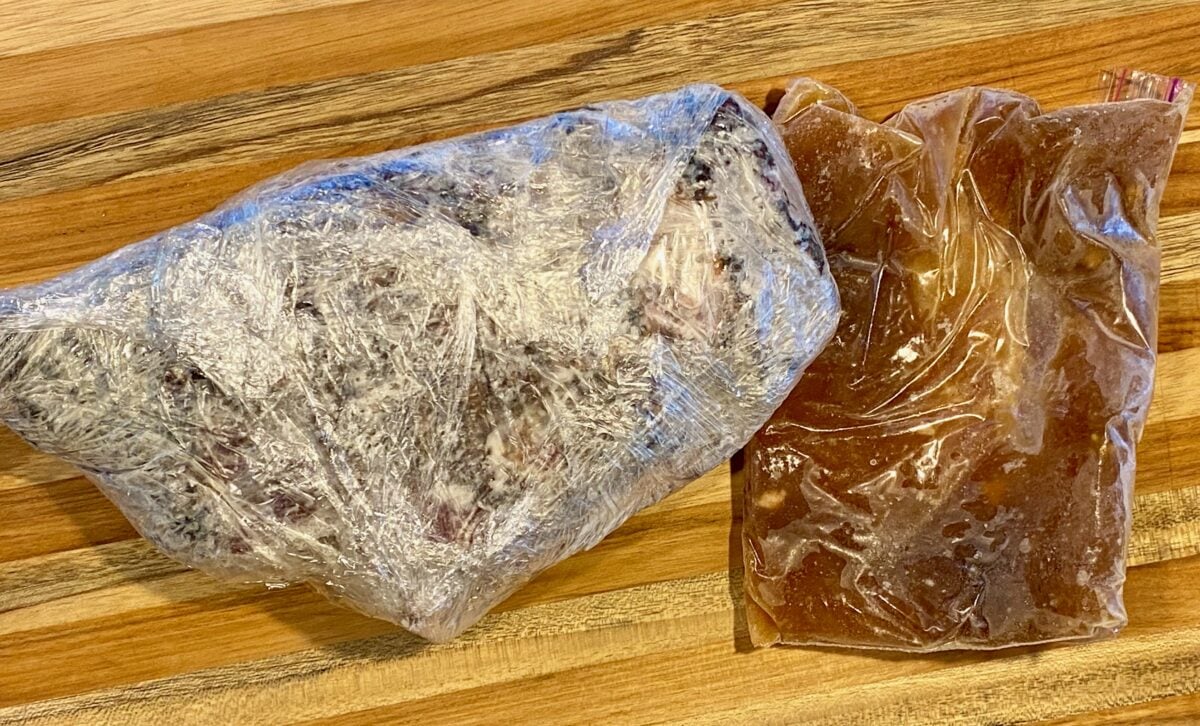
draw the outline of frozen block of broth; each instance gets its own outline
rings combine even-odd
[[[755,643],[801,643],[916,650],[997,647],[1113,634],[1127,621],[1122,599],[1137,441],[1146,418],[1155,365],[1159,251],[1155,238],[1157,211],[1192,89],[1178,80],[1126,72],[1106,101],[1044,113],[1032,99],[1007,91],[971,87],[911,104],[881,125],[861,117],[841,95],[810,80],[796,81],[775,116],[802,181],[840,290],[844,314],[837,332],[780,409],[747,446],[744,539],[748,620]]]

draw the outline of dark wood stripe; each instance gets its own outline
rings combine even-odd
[[[370,153],[417,140],[414,136],[370,141],[344,139],[340,146],[307,149],[293,153],[276,153],[260,161],[235,163],[183,172],[159,170],[134,179],[0,203],[0,237],[12,252],[0,259],[0,285],[13,285],[49,277],[205,212],[244,187],[312,157]],[[1084,40],[1075,48],[1052,31],[979,42],[980,50],[966,55],[952,48],[812,69],[813,74],[843,87],[870,115],[881,116],[912,99],[972,81],[1006,85],[1047,100],[1047,106],[1085,100],[1096,64],[1078,56],[1096,53]],[[1128,36],[1124,21],[1105,21],[1094,26],[1100,37],[1115,34],[1113,54],[1131,58],[1148,67],[1168,69],[1191,38],[1182,39],[1176,11],[1148,16],[1146,35]],[[1186,207],[1192,191],[1183,188],[1180,200],[1172,202],[1177,180],[1198,172],[1188,164],[1200,164],[1200,157],[1185,150],[1177,161],[1167,194],[1172,208]],[[738,85],[760,101],[786,80],[779,78]],[[906,68],[905,84],[880,84],[878,78],[891,76],[895,67]],[[1195,104],[1191,119],[1200,125],[1200,104]],[[1059,78],[1070,72],[1077,81],[1064,84]],[[1006,61],[1016,56],[1026,60],[1012,67]],[[445,135],[463,131],[463,126],[444,130]],[[1012,68],[999,77],[997,68]],[[1082,40],[1094,36],[1080,32]]]
[[[188,568],[159,553],[147,540],[136,538],[61,553],[0,563],[0,613],[11,611],[134,582],[145,583],[170,575],[187,572]]]
[[[1130,544],[1129,561],[1131,566],[1200,555],[1200,487],[1195,486],[1153,493],[1145,493],[1136,497],[1133,515],[1133,536]]]
[[[58,481],[79,476],[79,471],[65,462],[37,451],[23,441],[10,430],[0,424],[0,492],[6,489],[37,485],[45,482]]]
[[[91,620],[47,631],[35,631],[0,637],[0,702],[0,707],[164,676],[176,672],[229,664],[393,631],[395,627],[385,622],[346,612],[305,587],[272,592],[257,590],[249,603],[245,589],[234,588],[223,595]]]
[[[729,6],[719,0],[665,0],[651,4],[604,0],[587,3],[529,3],[524,0],[492,0],[484,13],[475,0],[443,0],[435,4],[376,1],[267,16],[69,47],[0,59],[0,77],[8,81],[0,102],[0,129],[193,101],[247,91],[376,72],[557,41],[625,31],[653,23],[700,18]],[[779,0],[752,0],[738,4],[744,10],[775,4]]]
[[[295,685],[312,689],[315,679],[350,671],[376,678],[386,675],[379,669],[390,670],[387,693],[394,696],[421,679],[426,692],[441,682],[437,669],[426,675],[419,659],[430,665],[440,658],[484,668],[498,660],[511,668],[491,669],[491,680],[512,679],[512,669],[545,671],[549,664],[536,647],[528,648],[529,640],[542,640],[542,648],[553,648],[555,640],[581,637],[591,641],[588,657],[612,660],[636,650],[650,652],[663,649],[662,641],[638,642],[638,628],[649,624],[701,619],[700,627],[676,628],[675,642],[715,637],[722,631],[703,632],[704,618],[723,618],[732,606],[729,579],[721,573],[656,584],[650,584],[507,612],[503,608],[489,615],[485,625],[472,629],[451,643],[430,646],[407,634],[397,631],[307,650],[170,677],[133,686],[120,686],[90,694],[44,701],[25,709],[0,709],[0,724],[8,723],[12,716],[81,717],[92,708],[143,705],[171,709],[185,702],[190,707],[195,696],[250,689],[257,699],[264,690],[268,700]],[[609,629],[613,635],[608,644],[591,636],[593,631]],[[294,717],[297,704],[277,702],[275,714],[287,710]],[[415,673],[405,662],[410,659],[417,660]],[[205,713],[203,702],[190,713]]]
[[[160,642],[166,630],[186,639],[189,669],[229,664],[245,657],[248,651],[230,647],[225,638],[235,639],[238,632],[254,632],[253,652],[258,658],[294,651],[306,643],[335,643],[362,637],[365,628],[371,635],[395,631],[394,625],[350,613],[301,586],[278,593],[264,592],[261,587],[230,587],[228,594],[96,618],[86,618],[45,628],[0,636],[0,695],[0,705],[55,696],[172,674],[178,667],[180,641]],[[645,584],[722,571],[728,566],[729,504],[723,503],[637,516],[592,550],[559,563],[496,609],[501,612]],[[73,659],[78,673],[75,679],[49,684],[29,673],[62,666],[45,658],[47,649]],[[139,568],[128,573],[129,581],[153,580],[172,569],[152,557],[131,559]],[[126,658],[139,660],[138,673],[131,673]],[[12,672],[14,681],[6,684],[4,672]]]
[[[1159,352],[1172,352],[1200,346],[1200,266],[1198,266],[1197,275],[1190,279],[1165,281],[1160,288],[1159,321]]]
[[[129,539],[138,536],[130,525],[92,483],[81,477],[41,485],[0,491],[0,511],[4,516],[4,534],[0,538],[0,563]]]
[[[1143,724],[1174,724],[1178,726],[1188,726],[1195,723],[1200,713],[1200,692],[1138,702],[1136,704],[1097,711],[1088,711],[1043,722],[1041,726],[1133,726]]]
[[[333,724],[383,723],[402,718],[414,722],[469,722],[472,714],[514,711],[549,716],[562,701],[574,704],[566,717],[568,723],[602,723],[630,715],[628,704],[638,703],[638,718],[648,720],[697,718],[717,709],[734,709],[776,699],[837,691],[844,713],[853,713],[863,705],[853,699],[857,689],[895,677],[904,682],[949,668],[977,668],[998,660],[1024,659],[1030,667],[1042,660],[1047,649],[1025,648],[996,653],[959,651],[918,656],[862,651],[767,649],[730,657],[728,641],[702,647],[639,657],[636,661],[608,663],[555,673],[553,678],[531,678],[474,689],[453,691],[432,698],[364,711],[324,721]],[[1169,649],[1172,628],[1200,628],[1200,612],[1161,594],[1173,590],[1175,579],[1200,577],[1200,557],[1134,569],[1127,587],[1129,606],[1135,618],[1121,638],[1160,637],[1173,662],[1161,664],[1165,673],[1188,674],[1200,667],[1200,651],[1192,648]],[[1022,668],[1011,668],[1003,679],[988,685],[990,690],[1020,679]],[[962,692],[953,688],[942,695],[948,701],[964,698]],[[1099,659],[1091,665],[1094,672],[1115,665]],[[863,722],[872,715],[845,716],[845,723]],[[1077,686],[1097,673],[1074,673]],[[903,694],[891,694],[898,705],[904,705]],[[1044,709],[1055,695],[1046,690]],[[980,700],[974,707],[979,712],[989,704]],[[604,698],[588,698],[588,694],[604,693]],[[706,684],[699,692],[694,687],[696,681]],[[827,715],[810,711],[805,718]],[[1182,663],[1176,660],[1190,653]]]
[[[1161,214],[1165,216],[1196,211],[1200,206],[1200,143],[1183,144],[1177,152],[1161,205]],[[1200,103],[1193,103],[1189,122],[1200,112]],[[1200,72],[1199,68],[1190,75],[1195,76]]]
[[[270,158],[282,154],[344,149],[347,142],[387,141],[396,146],[465,125],[502,123],[612,96],[638,95],[701,79],[735,84],[838,61],[860,60],[923,46],[926,32],[947,23],[982,36],[1020,32],[1037,23],[1053,25],[1066,20],[1003,4],[952,6],[936,17],[919,14],[894,17],[885,6],[878,6],[878,15],[852,16],[823,5],[796,3],[773,8],[673,23],[580,40],[570,40],[346,78],[336,78],[139,111],[75,119],[13,129],[0,135],[0,200],[43,194],[134,176]],[[1167,47],[1189,14],[1200,16],[1200,8],[1179,8],[1171,22],[1152,14],[1145,19],[1163,24],[1159,48]],[[798,33],[827,21],[827,43],[797,41]],[[829,40],[854,40],[835,52]],[[1095,3],[1096,18],[1112,13]],[[1113,37],[1129,37],[1128,32],[1112,29]],[[1140,36],[1152,34],[1155,28],[1146,26]]]
[[[264,592],[259,588],[231,588],[227,594],[115,615],[59,624],[48,630],[33,630],[0,637],[0,658],[25,672],[37,669],[45,649],[77,655],[80,675],[49,695],[38,685],[42,697],[123,684],[129,670],[121,664],[126,657],[139,659],[137,678],[163,677],[173,672],[177,651],[152,644],[165,628],[173,633],[186,632],[189,639],[189,668],[215,667],[235,662],[241,650],[230,650],[223,638],[244,629],[254,630],[259,657],[292,652],[299,646],[293,631],[300,630],[323,643],[338,643],[360,637],[363,627],[378,635],[392,630],[382,622],[353,616],[300,587],[281,594]],[[661,581],[681,579],[723,570],[728,563],[730,518],[728,504],[718,503],[672,510],[657,516],[643,515],[632,520],[593,550],[564,561],[510,599],[498,612],[544,604]],[[1187,508],[1165,498],[1147,499],[1135,517],[1135,546],[1140,558],[1189,554],[1170,550],[1170,528],[1193,525],[1200,519],[1200,500],[1188,489]],[[169,564],[157,565],[143,554],[133,558],[144,570],[129,573],[132,579],[158,577],[158,568],[169,571]],[[105,653],[103,663],[92,660]]]
[[[1200,417],[1193,416],[1169,421],[1156,421],[1146,428],[1137,450],[1137,472],[1135,494],[1159,492],[1200,485],[1194,474],[1200,466],[1200,438],[1195,433],[1200,430]]]

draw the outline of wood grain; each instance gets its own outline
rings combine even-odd
[[[1200,116],[1193,107],[1163,204],[1160,368],[1150,420],[1140,447],[1127,599],[1132,623],[1119,638],[1092,644],[917,656],[814,649],[748,650],[740,601],[738,477],[724,466],[632,519],[599,545],[548,570],[457,641],[437,647],[330,603],[311,591],[221,583],[167,560],[142,539],[92,485],[72,470],[0,432],[0,723],[497,722],[875,723],[1093,723],[1196,722],[1200,712],[1200,423]],[[1119,63],[1199,77],[1200,2],[1005,2],[896,0],[847,6],[827,2],[566,0],[421,3],[340,0],[197,2],[186,7],[115,0],[63,4],[34,0],[0,5],[0,286],[44,279],[204,212],[248,184],[310,158],[366,153],[510,122],[597,99],[640,94],[695,80],[721,81],[764,103],[789,75],[808,74],[838,86],[876,119],[917,97],[968,84],[996,84],[1030,94],[1051,107],[1090,100],[1097,69]]]
[[[620,0],[598,0],[585,4],[555,0],[533,4],[525,0],[492,0],[483,12],[476,0],[448,0],[426,5],[375,0],[351,5],[340,4],[318,11],[249,17],[242,20],[151,34],[129,41],[79,44],[45,53],[30,54],[8,61],[0,57],[0,77],[12,77],[18,88],[0,100],[0,128],[177,103],[323,79],[354,76],[490,52],[640,28],[648,24],[690,18],[722,8],[721,0],[662,0],[651,5]],[[77,69],[98,63],[104,64],[106,85],[99,88]],[[32,91],[48,81],[64,92],[53,96]],[[741,8],[769,5],[766,0],[746,0]],[[311,29],[320,27],[319,41],[314,42]]]
[[[164,4],[129,2],[125,0],[81,0],[71,3],[62,3],[55,0],[24,0],[0,6],[0,56],[12,56],[65,46],[71,46],[227,22],[240,19],[352,3],[362,0],[243,0],[237,3],[203,0],[190,3],[185,14]]]
[[[1045,722],[1049,726],[1113,726],[1117,725],[1134,726],[1151,723],[1162,725],[1190,726],[1196,722],[1196,714],[1200,712],[1200,692],[1165,698],[1147,703],[1140,703],[1103,710],[1071,715]]]
[[[920,49],[948,37],[992,36],[1034,22],[1047,26],[1061,25],[1064,17],[1051,3],[1010,4],[944,3],[938,13],[914,13],[912,2],[876,2],[850,15],[826,5],[800,2],[583,38],[557,41],[363,75],[302,83],[119,114],[92,116],[15,128],[0,136],[0,200],[69,189],[92,183],[264,158],[277,153],[308,151],[336,146],[340,140],[406,142],[463,126],[511,121],[618,94],[639,95],[693,80],[709,79],[729,83],[785,72],[796,63],[822,64],[864,54]],[[1072,17],[1084,19],[1110,16],[1129,6],[1121,0],[1081,3]],[[793,45],[778,42],[792,30],[815,25],[826,28],[827,42]],[[716,78],[705,70],[719,68]]]

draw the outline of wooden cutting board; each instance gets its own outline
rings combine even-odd
[[[168,561],[137,536],[112,505],[72,470],[0,434],[0,722],[497,722],[639,722],[1004,723],[1040,720],[1090,724],[1200,719],[1200,226],[1200,109],[1195,105],[1161,211],[1164,260],[1159,385],[1141,450],[1127,599],[1132,623],[1118,639],[1086,645],[920,656],[812,649],[748,650],[740,602],[738,532],[740,478],[725,466],[628,522],[596,548],[553,567],[462,638],[431,647],[387,624],[339,609],[308,590],[225,585]],[[261,0],[142,3],[131,0],[3,0],[0,17],[0,286],[44,279],[203,212],[247,184],[311,158],[367,153],[517,120],[606,98],[635,96],[699,79],[724,83],[761,102],[790,75],[803,73],[833,83],[877,118],[920,96],[969,84],[999,85],[1031,94],[1050,107],[1088,100],[1098,69],[1122,64],[1200,79],[1200,3],[1115,0],[1035,0],[1021,3],[896,1],[857,3],[688,0],[517,0],[402,3],[385,0]]]

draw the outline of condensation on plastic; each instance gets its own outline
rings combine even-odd
[[[810,80],[794,81],[776,112],[840,288],[845,313],[838,332],[779,411],[748,446],[743,538],[748,619],[754,641],[916,650],[996,647],[1113,634],[1127,621],[1122,599],[1135,455],[1150,399],[1155,355],[1159,254],[1155,238],[1157,211],[1192,89],[1180,80],[1124,71],[1106,76],[1105,102],[1043,113],[1032,99],[1006,91],[970,87],[911,104],[882,125],[861,118],[844,95]]]
[[[766,420],[837,326],[838,298],[794,170],[769,119],[737,95],[700,84],[638,101],[606,103],[501,130],[370,157],[308,165],[250,190],[216,211],[48,283],[0,294],[0,417],[32,444],[80,466],[151,541],[170,556],[218,576],[275,583],[308,581],[365,613],[391,620],[433,640],[452,638],[541,569],[598,541],[633,513],[726,459]]]

